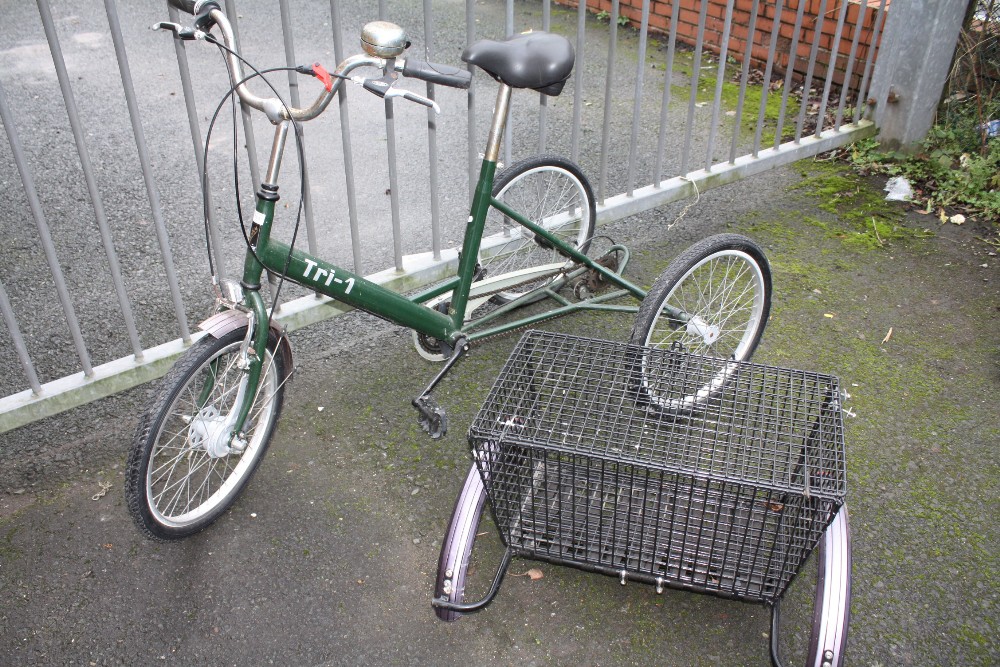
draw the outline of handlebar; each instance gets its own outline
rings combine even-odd
[[[376,80],[352,77],[368,90],[382,97],[400,97],[428,106],[439,112],[439,108],[433,101],[411,92],[390,88],[396,71],[404,76],[452,87],[466,89],[470,86],[472,78],[471,72],[459,68],[412,59],[398,61],[368,54],[359,54],[349,57],[339,64],[333,74],[332,85],[324,89],[310,106],[303,108],[289,107],[276,97],[264,98],[253,93],[247,85],[242,62],[237,54],[235,38],[231,23],[222,10],[218,0],[168,0],[168,4],[197,18],[194,31],[183,29],[175,24],[159,23],[152,27],[171,30],[179,39],[210,39],[207,34],[213,25],[218,27],[226,50],[225,59],[234,81],[238,82],[236,92],[243,103],[264,113],[274,125],[287,120],[304,122],[313,119],[322,113],[337,94],[351,71],[363,67],[373,67],[383,70],[385,76]],[[373,81],[386,82],[381,86],[368,85]]]
[[[432,83],[463,89],[469,89],[472,79],[472,73],[467,70],[446,65],[438,64],[412,58],[407,58],[401,65],[397,64],[396,69],[401,72],[404,77],[417,78]]]

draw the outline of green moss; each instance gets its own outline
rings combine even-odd
[[[9,528],[4,535],[1,543],[0,541],[0,558],[7,560],[14,560],[20,556],[20,550],[13,545],[13,540],[20,527],[16,525]]]
[[[901,208],[885,200],[882,193],[873,188],[860,176],[842,164],[816,161],[800,163],[803,179],[791,187],[791,191],[801,192],[817,205],[819,209],[835,217],[827,221],[811,218],[812,224],[823,229],[831,236],[841,239],[847,246],[857,250],[869,250],[886,248],[894,243],[927,237],[933,235],[928,230],[909,227],[904,223],[905,216]]]

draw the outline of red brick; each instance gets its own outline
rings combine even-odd
[[[679,23],[684,23],[692,25],[696,27],[698,25],[699,17],[697,12],[686,8],[681,8],[678,18]]]
[[[671,12],[671,5],[667,2],[654,2],[651,8],[651,16],[657,16],[663,18],[665,23]]]
[[[724,27],[724,22],[718,18],[708,17],[706,21],[706,25],[705,29],[707,38],[708,34],[715,34],[714,42],[718,43],[721,39]]]
[[[779,30],[779,34],[782,38],[786,38],[790,41],[794,38],[795,34],[794,25],[787,23],[783,23]]]

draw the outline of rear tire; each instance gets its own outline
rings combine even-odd
[[[586,253],[593,235],[596,221],[596,204],[591,186],[580,168],[568,160],[554,156],[541,156],[520,161],[501,172],[494,182],[492,196],[533,222],[553,232],[560,239]],[[487,278],[531,268],[565,262],[566,258],[553,247],[538,241],[531,231],[491,207],[484,228],[484,246],[480,251],[479,260]],[[497,293],[493,299],[496,303],[507,303],[539,287],[552,282],[557,276],[549,275],[544,278],[528,282]]]
[[[721,234],[704,239],[687,249],[671,263],[655,282],[640,306],[630,338],[633,344],[708,357],[719,362],[709,366],[713,371],[707,376],[702,373],[703,382],[678,387],[676,378],[688,376],[686,369],[667,364],[671,372],[666,374],[649,372],[648,354],[640,360],[639,392],[656,408],[667,413],[686,413],[719,393],[734,370],[735,364],[725,362],[749,360],[758,345],[769,315],[772,288],[770,267],[762,249],[750,239],[736,234]],[[669,308],[681,311],[688,320],[684,321],[671,317]],[[678,355],[677,364],[686,364],[685,357]]]
[[[444,598],[453,603],[464,603],[464,594],[473,545],[481,519],[486,498],[485,488],[476,465],[472,464],[452,514],[441,550],[434,594],[435,598]],[[460,612],[434,607],[435,612],[439,619],[450,622],[457,620],[464,614]]]
[[[213,457],[208,451],[214,432],[232,409],[243,372],[235,365],[248,327],[243,326],[218,338],[206,336],[188,350],[166,375],[155,392],[150,406],[140,419],[131,447],[126,470],[125,495],[129,511],[138,528],[151,538],[169,540],[187,537],[207,527],[232,505],[251,478],[268,448],[280,414],[288,371],[279,345],[286,345],[270,330],[259,388],[244,429],[246,445],[242,451]]]

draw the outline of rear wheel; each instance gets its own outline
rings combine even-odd
[[[654,284],[640,306],[630,338],[633,344],[708,357],[715,361],[698,361],[682,355],[653,371],[651,357],[645,354],[640,365],[639,391],[657,408],[669,413],[687,412],[719,392],[735,369],[735,361],[748,360],[758,345],[769,315],[771,295],[771,272],[763,250],[747,237],[734,234],[721,234],[704,239],[687,249],[667,267]]]
[[[477,468],[474,463],[470,469],[452,514],[441,550],[434,595],[454,603],[463,603],[466,581],[473,545],[481,518],[486,498],[485,488]],[[463,615],[459,612],[436,607],[435,612],[440,619],[446,621],[455,621]]]
[[[584,253],[588,251],[596,223],[596,206],[592,189],[584,174],[574,163],[556,156],[543,156],[523,160],[502,171],[495,179],[492,196],[529,220],[552,232],[557,238]],[[490,208],[487,215],[479,257],[482,277],[473,283],[465,321],[472,321],[495,305],[505,304],[554,281],[573,264],[550,244],[496,209]],[[412,335],[418,354],[431,361],[441,361],[446,358],[438,340],[415,331]],[[446,304],[452,298],[449,292],[426,305],[447,311]]]
[[[150,406],[141,418],[129,455],[126,474],[125,494],[129,511],[137,526],[150,537],[161,539],[178,539],[200,531],[216,520],[235,500],[249,481],[267,450],[280,413],[288,371],[279,346],[285,344],[270,332],[258,390],[240,438],[231,439],[228,418],[238,407],[237,396],[246,373],[239,367],[241,347],[247,331],[245,325],[218,338],[208,336],[197,342],[174,366],[161,382]]]
[[[570,161],[554,156],[542,156],[521,161],[504,170],[494,181],[493,197],[527,219],[551,232],[559,239],[585,253],[593,236],[596,219],[596,206],[592,189],[582,171]],[[487,278],[524,271],[524,281],[517,285],[506,287],[494,295],[494,302],[506,303],[554,280],[562,269],[569,265],[565,256],[525,227],[491,207],[485,224],[483,244],[480,249],[479,260]]]

